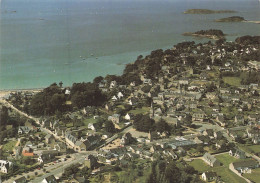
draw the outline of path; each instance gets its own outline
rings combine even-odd
[[[232,163],[229,164],[229,169],[234,173],[245,180],[246,182],[251,183],[251,181],[244,177],[239,173],[238,173],[237,169],[236,171],[232,165]]]

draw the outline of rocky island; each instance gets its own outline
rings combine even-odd
[[[236,11],[230,10],[217,10],[201,9],[189,9],[185,11],[184,14],[212,14],[227,13],[236,13]]]
[[[245,17],[235,16],[230,16],[232,17],[223,18],[215,20],[217,22],[240,22],[247,21],[243,18]]]
[[[216,40],[224,38],[225,34],[220,30],[212,29],[208,30],[202,30],[195,32],[191,33],[193,32],[189,32],[183,33],[184,36],[188,36],[203,37],[211,39],[215,39]]]

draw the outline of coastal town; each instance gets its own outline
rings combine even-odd
[[[142,182],[153,183],[157,182],[184,183],[188,182],[257,183],[260,179],[260,96],[260,36],[245,36],[237,38],[234,42],[228,42],[224,39],[202,43],[188,42],[179,43],[170,49],[164,50],[160,49],[152,51],[150,55],[144,56],[140,55],[135,62],[127,65],[122,76],[111,75],[97,77],[90,83],[75,83],[70,87],[64,87],[62,82],[54,83],[42,90],[13,91],[7,92],[1,97],[0,150],[0,182],[17,183],[93,182]]]

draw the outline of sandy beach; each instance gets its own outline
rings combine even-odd
[[[18,89],[4,90],[0,90],[0,99],[1,99],[7,96],[11,93],[20,92],[30,92],[37,93],[43,90],[42,88],[36,88],[34,89]]]

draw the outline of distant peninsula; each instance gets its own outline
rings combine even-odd
[[[243,18],[245,17],[235,16],[230,16],[232,17],[223,18],[215,20],[217,22],[240,22],[247,21]]]
[[[212,29],[208,30],[202,30],[195,32],[191,33],[193,32],[189,32],[183,33],[184,36],[188,36],[203,37],[211,39],[215,39],[216,40],[224,38],[225,34],[220,30]]]
[[[217,10],[201,9],[189,9],[185,11],[184,14],[213,14],[228,13],[236,13],[236,11],[230,10]]]

